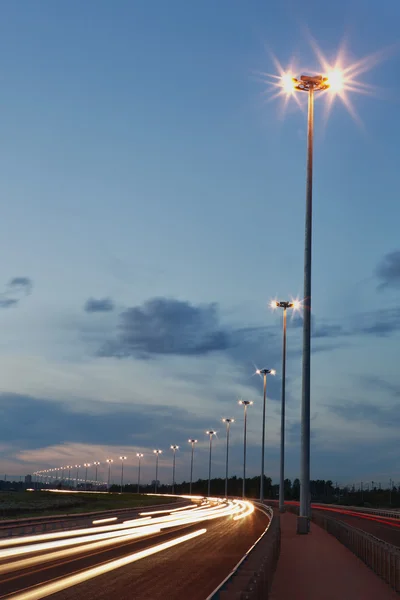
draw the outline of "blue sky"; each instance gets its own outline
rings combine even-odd
[[[0,22],[1,178],[3,209],[0,224],[0,282],[4,289],[0,313],[0,456],[3,472],[23,474],[34,469],[128,454],[127,475],[134,478],[135,452],[144,452],[144,477],[153,478],[153,447],[162,446],[161,477],[168,482],[171,469],[170,443],[184,447],[177,460],[178,478],[188,478],[189,458],[186,439],[199,438],[196,476],[206,476],[206,427],[219,428],[215,451],[215,474],[223,474],[224,453],[222,416],[237,418],[232,434],[232,469],[240,472],[242,420],[237,400],[240,396],[255,400],[249,416],[249,474],[258,474],[262,383],[252,376],[254,365],[278,369],[269,389],[266,466],[276,480],[278,466],[281,341],[279,316],[267,309],[271,297],[301,296],[303,271],[306,111],[292,102],[282,117],[282,98],[270,103],[260,73],[274,73],[273,52],[285,67],[294,58],[300,72],[319,70],[310,42],[310,33],[331,62],[344,40],[349,63],[383,50],[381,61],[370,60],[359,81],[376,86],[373,95],[351,94],[361,127],[338,99],[327,121],[323,97],[316,102],[313,255],[312,476],[343,481],[400,479],[397,456],[399,379],[397,367],[400,323],[400,276],[398,183],[399,83],[393,75],[399,70],[398,23],[400,7],[395,0],[338,2],[331,6],[315,2],[274,2],[222,0],[154,2],[3,2]],[[301,329],[297,320],[288,330],[287,476],[298,477],[301,364]]]

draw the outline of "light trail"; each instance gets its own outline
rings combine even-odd
[[[0,575],[21,571],[52,562],[58,567],[57,562],[65,559],[69,562],[80,555],[100,554],[108,549],[168,530],[199,524],[212,520],[231,517],[234,521],[245,518],[253,513],[254,505],[246,500],[210,499],[198,505],[191,504],[177,509],[158,510],[140,514],[147,516],[108,525],[94,526],[75,530],[55,532],[8,539],[0,541]],[[31,600],[45,597],[72,586],[160,551],[204,533],[205,528],[196,532],[124,557],[72,575],[67,576],[6,597],[12,599]],[[117,516],[109,519],[101,519],[93,522],[93,524],[117,520]],[[234,525],[227,522],[228,529]],[[17,575],[12,579],[18,579]]]
[[[115,521],[118,520],[118,517],[109,517],[111,518],[106,518],[92,521],[92,524],[99,524],[107,522]]]
[[[40,600],[48,596],[69,588],[114,570],[133,563],[142,559],[180,544],[204,534],[208,530],[204,529],[200,529],[194,532],[146,549],[84,571],[83,572],[74,574],[43,585],[8,596],[9,600]]]
[[[0,559],[4,559],[25,554],[29,554],[37,552],[41,552],[57,548],[80,544],[88,543],[93,541],[123,537],[130,535],[142,536],[154,533],[160,531],[160,527],[153,525],[153,526],[140,528],[140,530],[126,529],[124,531],[112,532],[94,535],[88,535],[72,539],[66,539],[49,542],[34,544],[2,550],[0,554]]]
[[[41,564],[70,557],[83,553],[100,550],[109,546],[116,545],[122,542],[126,542],[140,538],[160,531],[160,528],[154,528],[154,531],[141,531],[133,533],[120,534],[116,534],[111,538],[85,544],[63,550],[52,552],[42,555],[28,558],[0,565],[0,574],[3,574],[28,568]]]

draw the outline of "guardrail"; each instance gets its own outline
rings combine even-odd
[[[268,600],[269,593],[280,552],[280,516],[274,516],[272,508],[254,501],[257,509],[267,513],[270,520],[268,526],[260,537],[239,562],[232,571],[211,595],[206,600]]]
[[[312,521],[332,535],[366,564],[373,572],[379,576],[397,592],[400,592],[400,549],[379,539],[370,534],[336,519],[319,513],[313,512],[311,518]],[[286,505],[286,509],[295,514],[299,513],[299,507],[292,505]]]

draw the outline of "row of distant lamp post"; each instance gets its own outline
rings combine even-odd
[[[286,371],[286,344],[287,322],[287,308],[297,309],[301,304],[297,301],[271,301],[271,308],[283,308],[283,330],[282,365],[281,412],[280,459],[279,511],[283,512],[284,508],[285,436],[285,393]],[[261,461],[260,492],[260,501],[264,502],[265,454],[266,405],[267,397],[267,376],[276,374],[276,370],[263,368],[255,372],[263,378],[263,403],[262,426]],[[243,406],[244,413],[243,462],[243,472],[242,495],[246,496],[246,469],[247,447],[247,410],[254,402],[247,400],[239,400],[239,404]],[[221,420],[226,424],[226,461],[225,484],[225,495],[228,496],[230,427],[234,422],[234,418],[225,418]],[[212,429],[205,432],[209,437],[208,497],[211,491],[212,444],[216,431]],[[188,439],[191,446],[190,487],[189,493],[192,494],[194,449],[197,439]],[[173,452],[173,464],[172,493],[175,493],[176,452],[180,447],[176,445],[169,446]],[[156,456],[156,466],[154,490],[157,494],[158,482],[159,457],[163,450],[157,449],[153,451]],[[138,477],[137,488],[138,494],[140,489],[140,478],[142,453],[137,453],[138,461]],[[121,465],[121,477],[120,488],[122,493],[124,473],[124,461],[128,458],[120,455]],[[106,459],[108,466],[108,487],[110,487],[111,469],[113,459]],[[91,463],[84,463],[85,471],[85,489],[87,489],[87,473]],[[81,465],[76,465],[76,480],[78,485],[79,471]],[[97,468],[95,478],[97,484],[97,472],[100,462],[94,461],[93,465]],[[72,466],[67,466],[69,477]]]

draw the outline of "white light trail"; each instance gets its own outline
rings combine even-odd
[[[58,580],[41,586],[37,586],[33,589],[24,591],[10,597],[10,600],[40,600],[48,596],[69,588],[114,570],[133,563],[142,559],[180,544],[206,533],[207,529],[200,529],[194,532],[174,539],[169,541],[129,555],[124,557],[84,571]]]

